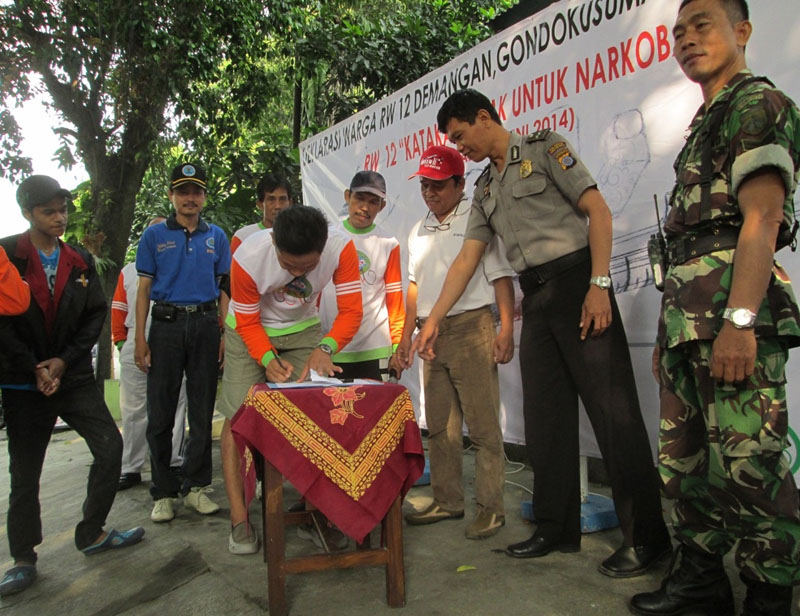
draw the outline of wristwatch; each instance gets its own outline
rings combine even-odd
[[[601,289],[606,290],[610,288],[612,283],[610,276],[594,276],[590,278],[590,284],[597,286]]]
[[[723,319],[728,320],[736,329],[749,329],[754,328],[757,314],[746,308],[732,308],[728,307],[723,312]]]
[[[317,348],[321,350],[329,355],[332,355],[333,351],[333,349],[328,344],[324,343],[317,344]]]

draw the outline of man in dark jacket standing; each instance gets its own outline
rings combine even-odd
[[[102,530],[114,500],[121,462],[122,439],[94,379],[91,350],[98,338],[106,313],[106,303],[91,255],[81,248],[64,243],[58,239],[65,231],[69,193],[48,176],[34,175],[21,182],[16,198],[31,227],[27,232],[0,240],[10,260],[30,286],[31,301],[27,311],[16,317],[0,317],[0,377],[7,427],[11,482],[7,523],[10,551],[15,563],[0,582],[0,597],[27,589],[35,580],[37,555],[34,549],[42,540],[39,498],[39,482],[46,450],[55,421],[60,416],[85,440],[94,458],[90,471],[82,518],[75,530],[75,546],[87,555],[134,544],[141,540],[145,530],[137,528],[126,531]]]

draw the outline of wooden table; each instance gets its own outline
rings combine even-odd
[[[246,500],[250,501],[254,493],[256,460],[252,452],[257,451],[263,460],[264,486],[262,501],[265,559],[268,566],[269,612],[276,616],[289,613],[284,583],[287,575],[336,568],[382,565],[386,567],[387,603],[394,608],[405,604],[401,507],[403,497],[424,470],[424,456],[421,440],[408,393],[401,385],[376,384],[341,387],[320,387],[296,389],[270,389],[265,385],[255,385],[232,422],[232,432],[242,455]],[[382,524],[382,545],[373,549],[362,548],[351,552],[320,554],[287,559],[285,555],[285,527],[310,521],[311,512],[283,512],[283,477],[291,482],[312,506],[316,508],[349,537],[360,543],[378,523]]]

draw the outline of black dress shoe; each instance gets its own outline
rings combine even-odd
[[[135,486],[141,483],[141,473],[123,473],[120,477],[118,484],[117,491],[125,490]]]
[[[635,577],[643,574],[652,568],[671,552],[671,545],[668,543],[650,546],[622,546],[601,564],[597,569],[603,574],[615,578],[626,578]]]
[[[506,549],[506,555],[516,558],[533,558],[542,557],[555,550],[562,552],[578,552],[581,546],[577,544],[563,544],[542,536],[538,536],[534,534],[531,538],[525,541],[509,545]]]

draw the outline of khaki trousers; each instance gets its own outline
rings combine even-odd
[[[423,379],[425,399],[425,414],[429,432],[429,451],[432,487],[435,501],[446,510],[459,511],[464,510],[464,494],[462,482],[462,423],[466,423],[472,443],[476,451],[475,490],[478,507],[501,516],[504,512],[503,497],[504,469],[503,442],[499,421],[499,391],[497,366],[493,359],[493,344],[496,334],[494,322],[490,311],[488,307],[449,317],[441,323],[435,349],[436,359],[423,365]]]

